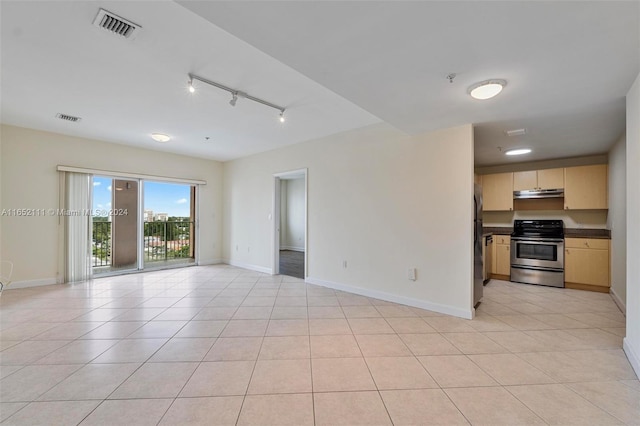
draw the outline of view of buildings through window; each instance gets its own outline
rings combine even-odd
[[[143,192],[143,205],[138,208],[142,211],[143,241],[137,241],[138,245],[143,244],[143,259],[144,267],[163,266],[169,263],[174,264],[194,262],[194,224],[192,200],[193,187],[189,185],[159,182],[140,181],[140,187]],[[126,269],[133,269],[137,263],[137,255],[120,265],[117,258],[122,258],[121,252],[113,253],[125,244],[114,244],[114,239],[134,238],[140,225],[137,221],[138,213],[137,203],[133,202],[134,208],[122,210],[123,202],[118,202],[116,197],[125,192],[114,194],[114,190],[121,191],[123,181],[126,188],[135,190],[134,200],[136,199],[138,186],[134,180],[130,186],[125,181],[99,176],[93,176],[92,256],[94,273],[112,272],[126,265]],[[129,240],[128,246],[136,246],[136,241]]]

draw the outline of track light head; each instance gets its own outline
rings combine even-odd
[[[195,87],[193,85],[193,80],[191,77],[188,81],[188,89],[190,93],[194,93],[195,91]]]
[[[235,107],[238,99],[238,96],[236,92],[232,93],[232,98],[229,102],[230,105],[234,107]]]
[[[281,110],[279,119],[281,123],[284,123],[285,122],[284,111],[285,110]]]

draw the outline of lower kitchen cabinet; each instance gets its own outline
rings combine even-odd
[[[610,243],[609,239],[570,238],[565,238],[565,282],[567,287],[590,289],[582,286],[595,286],[594,290],[607,292],[610,285],[610,252],[609,247]]]
[[[494,240],[493,245],[494,249],[494,253],[492,265],[492,274],[497,275],[501,275],[506,277],[510,276],[510,236],[498,235],[494,235]]]

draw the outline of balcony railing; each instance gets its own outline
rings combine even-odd
[[[144,222],[144,262],[156,262],[177,259],[188,259],[194,257],[193,240],[194,222],[186,221],[156,221],[152,222]],[[107,267],[112,266],[112,223],[93,221],[93,267]]]
[[[93,223],[92,263],[93,267],[111,266],[111,228],[112,222],[102,222],[94,221]]]

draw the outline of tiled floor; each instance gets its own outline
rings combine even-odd
[[[206,266],[99,279],[87,284],[53,286],[5,291],[0,301],[0,377],[0,420],[5,424],[38,425],[151,424],[307,425],[504,424],[640,424],[640,385],[621,349],[625,320],[608,295],[492,281],[485,288],[485,296],[475,320],[469,321],[311,285],[290,277],[269,276],[228,266]]]

